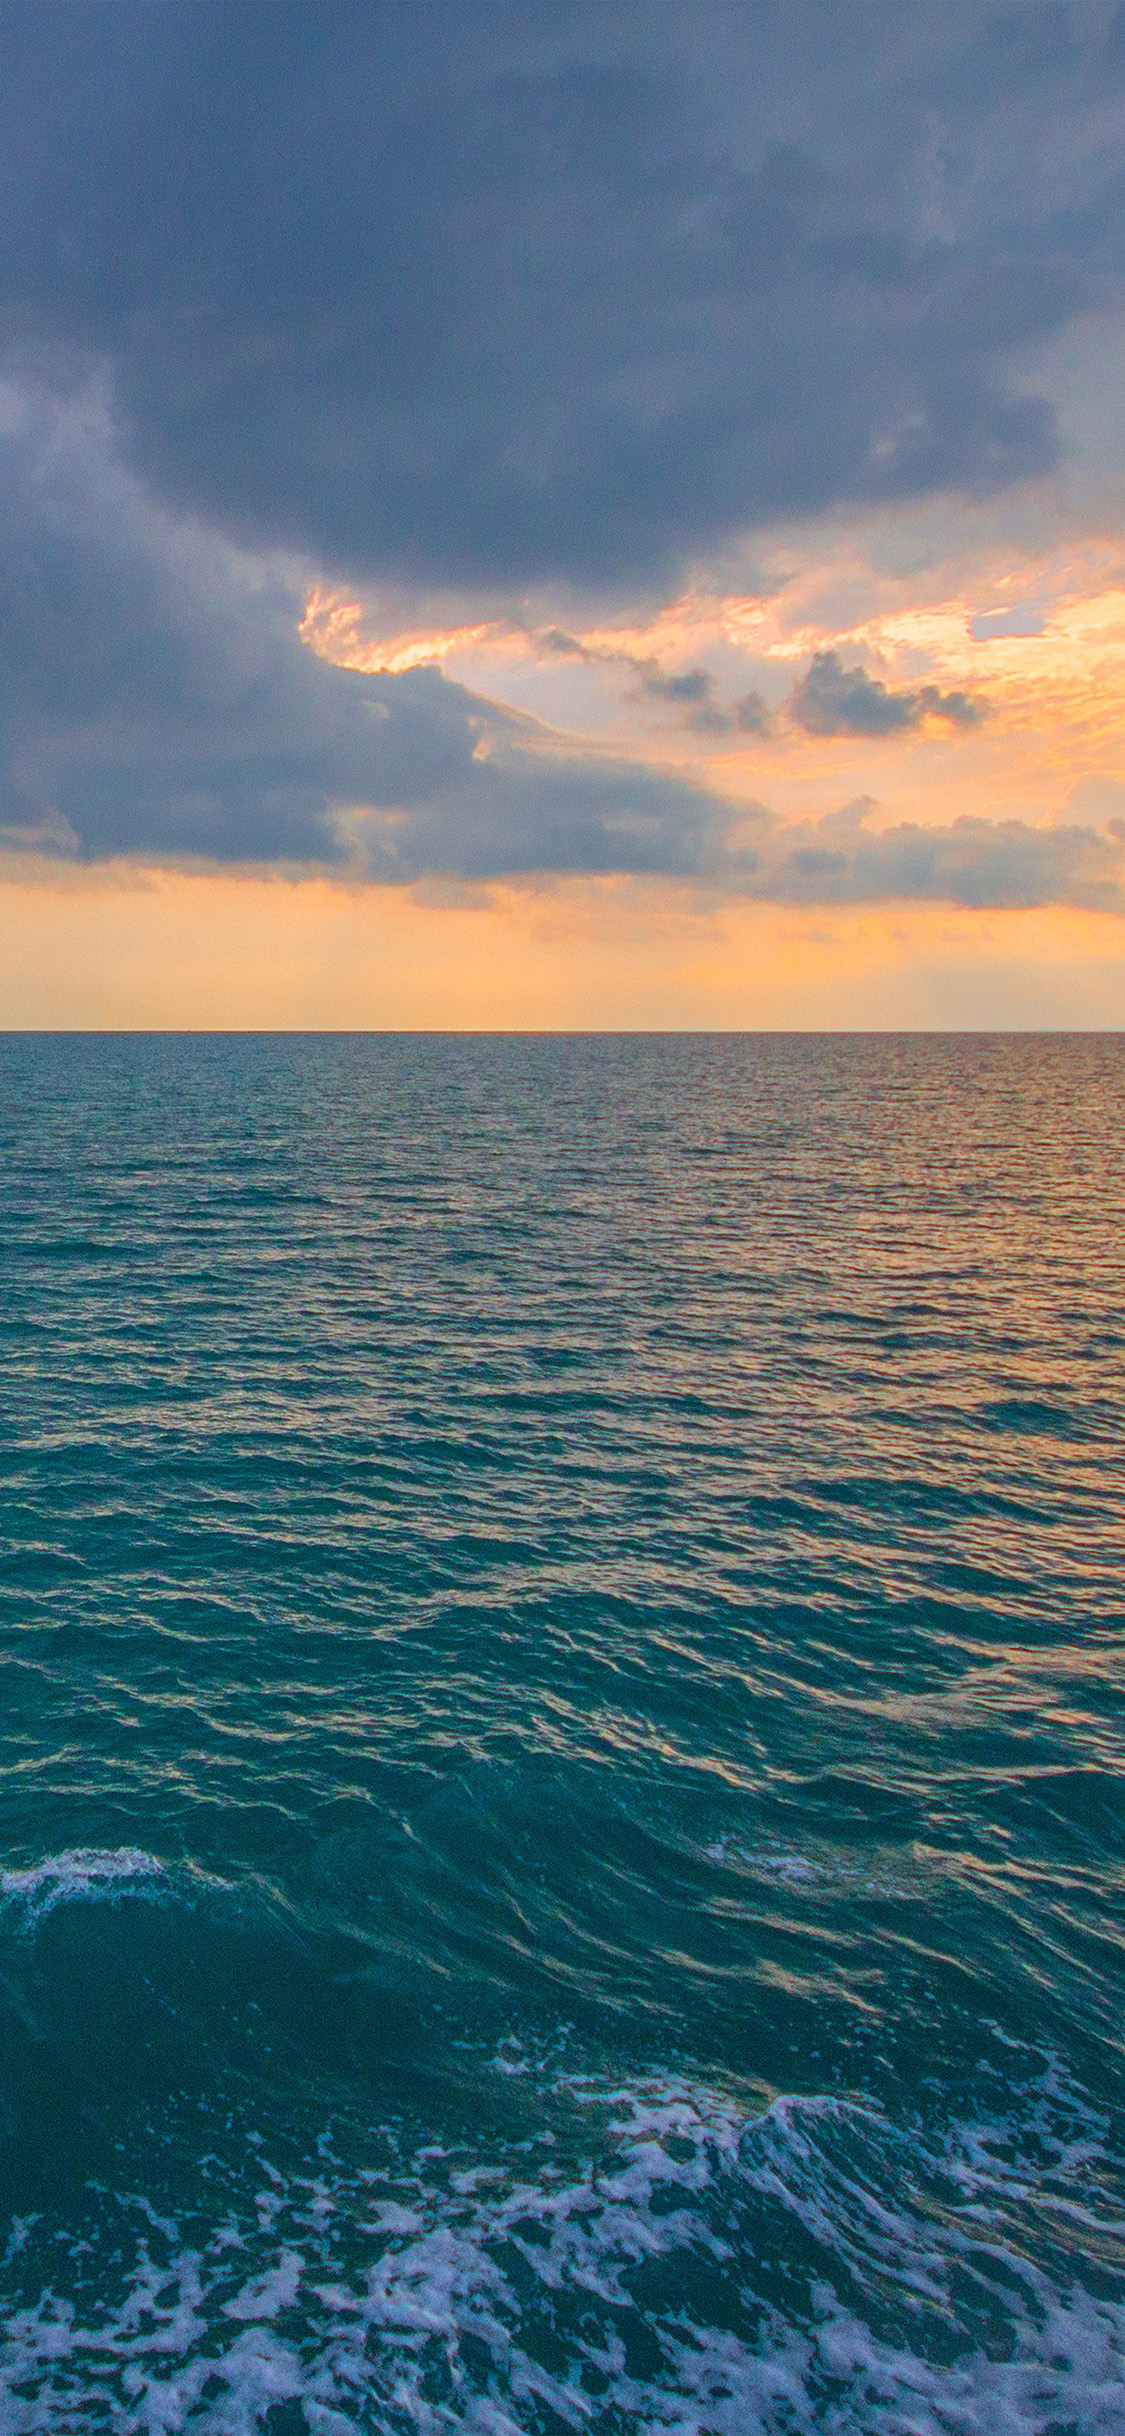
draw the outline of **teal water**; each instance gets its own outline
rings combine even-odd
[[[0,2171],[0,2430],[504,2436],[1116,2431],[1125,2427],[1125,1601],[1125,1044],[1119,1039],[8,1038],[0,1043]]]

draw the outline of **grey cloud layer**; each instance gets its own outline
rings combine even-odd
[[[54,354],[85,353],[111,366],[137,461],[160,488],[267,547],[296,547],[337,568],[488,586],[566,577],[611,586],[639,573],[663,580],[698,552],[779,516],[955,486],[985,492],[1050,465],[1058,446],[1047,405],[1020,387],[1019,351],[1119,290],[1125,215],[1119,156],[1125,13],[1107,0],[853,0],[645,0],[429,0],[319,0],[0,0],[0,310],[9,333]]]
[[[780,823],[765,812],[741,882],[744,893],[778,903],[843,905],[896,899],[947,903],[970,908],[1022,908],[1058,904],[1115,912],[1125,911],[1125,822],[1112,823],[1106,832],[1073,823],[1042,828],[1016,820],[961,818],[942,828],[903,823],[881,831],[865,827],[862,806],[818,823]]]
[[[14,381],[0,386],[0,826],[9,845],[67,842],[83,857],[142,854],[366,866],[379,874],[413,877],[424,871],[611,870],[694,872],[705,864],[720,812],[713,799],[673,777],[580,753],[563,754],[541,730],[427,671],[368,678],[328,666],[303,648],[296,633],[301,600],[279,575],[194,522],[172,519],[121,464],[106,401],[87,389],[63,398]]]
[[[234,549],[203,524],[171,517],[121,463],[112,417],[96,390],[59,395],[11,378],[0,389],[0,843],[91,860],[116,856],[308,865],[388,879],[614,872],[661,874],[789,903],[851,902],[898,895],[979,904],[1119,904],[1124,824],[1046,829],[963,820],[946,829],[874,831],[857,809],[817,825],[781,824],[761,809],[748,817],[715,795],[661,770],[586,752],[427,670],[371,678],[331,667],[303,649],[296,632],[300,597],[278,569]],[[689,671],[688,710],[707,710],[708,693]]]

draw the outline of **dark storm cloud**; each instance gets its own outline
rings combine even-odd
[[[1061,324],[1118,277],[1125,210],[1119,168],[1100,113],[1122,71],[1119,22],[1097,4],[923,7],[922,0],[791,0],[684,0],[435,0],[419,9],[375,0],[0,0],[0,306],[10,336],[110,365],[140,466],[169,494],[262,544],[298,547],[329,567],[473,584],[666,577],[698,551],[779,516],[951,486],[984,492],[1050,465],[1056,446],[1048,408],[1013,379],[1014,351]]]
[[[846,667],[835,649],[818,652],[805,676],[795,686],[787,704],[790,717],[807,733],[818,736],[882,737],[917,730],[929,718],[938,718],[960,727],[974,725],[984,716],[984,704],[961,691],[944,692],[930,684],[915,688],[892,688],[868,675],[861,666]]]
[[[169,516],[120,463],[106,402],[89,389],[61,397],[11,380],[0,383],[0,843],[74,852],[87,860],[117,855],[352,866],[385,876],[543,870],[695,872],[708,861],[722,812],[715,799],[671,776],[565,748],[539,728],[424,669],[402,676],[363,677],[317,660],[298,640],[299,599],[279,573],[225,544],[209,527]]]

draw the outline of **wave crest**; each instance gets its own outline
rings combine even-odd
[[[167,1878],[164,1864],[141,1848],[121,1847],[113,1849],[71,1848],[25,1867],[0,1870],[0,1900],[23,1903],[31,1920],[41,1919],[62,1903],[77,1900],[115,1900],[143,1884],[144,1892],[152,1892],[152,1882]]]

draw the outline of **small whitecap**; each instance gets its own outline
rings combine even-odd
[[[0,1870],[0,1899],[25,1903],[29,1918],[41,1919],[63,1902],[79,1900],[116,1899],[138,1882],[165,1880],[164,1864],[140,1848],[123,1847],[114,1849],[77,1848],[50,1855],[30,1867]]]
[[[800,1854],[759,1852],[746,1854],[747,1865],[768,1871],[786,1883],[800,1884],[817,1882],[824,1874],[819,1867]]]
[[[747,1868],[766,1871],[783,1882],[797,1884],[818,1882],[825,1874],[820,1867],[799,1853],[769,1850],[748,1850],[740,1845],[727,1833],[706,1847],[707,1856],[720,1863],[734,1861]]]

